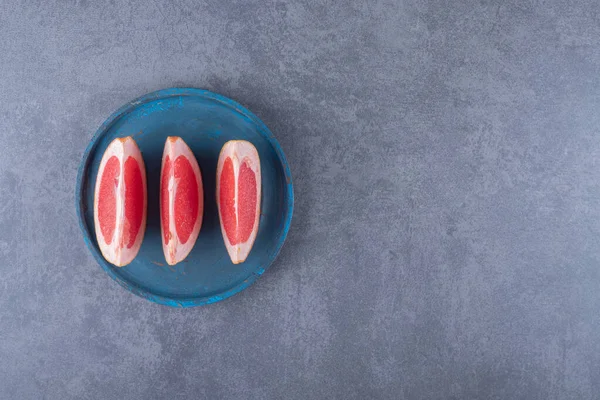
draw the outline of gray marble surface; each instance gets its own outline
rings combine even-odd
[[[0,2],[0,301],[0,399],[600,399],[600,4],[596,0],[567,2],[539,1],[204,1],[5,1]],[[174,86],[204,87],[240,101],[262,118],[279,139],[292,166],[297,201],[290,237],[273,267],[251,288],[223,302],[197,309],[172,309],[147,302],[123,290],[99,268],[84,245],[75,217],[74,190],[79,161],[95,129],[120,105],[147,92]]]

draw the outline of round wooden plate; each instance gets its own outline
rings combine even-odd
[[[189,307],[213,303],[231,296],[252,284],[274,261],[285,240],[292,218],[294,198],[290,170],[281,146],[260,119],[235,101],[209,91],[190,88],[173,88],[150,93],[123,106],[107,119],[97,131],[86,150],[79,169],[76,190],[76,207],[80,225],[86,244],[99,264],[111,277],[128,290],[151,301],[175,307]],[[133,136],[141,150],[146,165],[148,188],[148,216],[146,233],[139,253],[132,263],[120,268],[108,263],[101,255],[94,232],[93,207],[94,187],[101,157],[113,138]],[[225,142],[234,139],[248,140],[257,148],[261,163],[262,187],[261,212],[259,230],[253,249],[244,263],[235,265],[229,259],[221,234],[215,196],[216,167],[220,150]],[[172,267],[166,264],[161,243],[159,209],[159,188],[161,160],[166,136],[181,136],[195,154],[201,169],[204,188],[204,211],[203,224],[194,249],[184,261]]]

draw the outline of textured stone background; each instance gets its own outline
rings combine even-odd
[[[600,3],[593,0],[568,5],[539,1],[215,1],[29,1],[0,1],[0,399],[8,399],[468,399],[600,399]],[[96,265],[81,239],[74,208],[75,174],[85,147],[99,124],[117,107],[146,92],[173,86],[193,86],[213,90],[240,101],[262,118],[280,140],[293,169],[297,201],[291,233],[278,261],[253,287],[226,301],[203,308],[180,310],[152,304],[121,289]]]

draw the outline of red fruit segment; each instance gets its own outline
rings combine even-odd
[[[227,251],[233,263],[237,264],[245,261],[252,248],[258,232],[260,211],[261,181],[260,161],[257,150],[250,142],[239,140],[227,142],[222,148],[217,167],[217,202],[222,233]]]
[[[161,182],[160,192],[161,216],[161,226],[167,228],[163,230],[163,239],[165,244],[169,243],[170,238],[169,223],[169,194],[168,189],[169,181],[171,174],[171,161],[168,155],[165,158],[162,169]]]
[[[98,218],[103,239],[106,244],[111,244],[116,226],[116,198],[118,183],[118,179],[120,172],[119,159],[115,156],[110,157],[105,166],[100,183],[98,205]]]
[[[136,256],[141,246],[145,231],[147,207],[147,201],[146,176],[144,163],[140,150],[132,137],[114,139],[107,148],[101,160],[94,195],[94,217],[96,236],[100,250],[107,261],[117,266],[123,266],[129,264]]]
[[[257,187],[256,176],[248,164],[248,160],[244,160],[240,167],[238,182],[238,214],[239,218],[238,223],[238,234],[237,243],[245,243],[249,238],[253,230],[256,217],[257,203]]]
[[[175,194],[175,201],[174,205],[175,215],[175,227],[180,241],[183,245],[187,242],[194,228],[195,223],[198,217],[199,201],[198,184],[191,164],[186,157],[180,156],[175,160],[174,175],[177,185],[177,190]]]
[[[220,200],[219,209],[223,225],[227,238],[232,245],[237,244],[237,222],[235,212],[235,180],[233,163],[230,157],[227,157],[223,165],[223,168],[220,179]]]
[[[203,208],[203,190],[200,170],[196,159],[187,144],[180,137],[169,137],[166,142],[163,154],[160,195],[161,228],[163,239],[163,251],[168,264],[173,265],[185,259],[194,246],[201,227]]]
[[[141,170],[139,164],[131,155],[125,162],[124,167],[125,197],[125,214],[126,228],[123,235],[127,248],[131,248],[134,244],[143,221],[144,211],[144,204],[145,198],[144,187]]]

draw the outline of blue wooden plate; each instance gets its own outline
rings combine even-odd
[[[209,91],[189,88],[173,88],[150,93],[123,106],[107,119],[97,131],[86,150],[78,172],[76,192],[76,208],[85,243],[104,270],[121,285],[135,294],[155,302],[176,307],[191,307],[220,301],[248,287],[272,264],[283,244],[291,222],[293,207],[293,188],[289,166],[278,142],[259,118],[235,101]],[[134,137],[143,155],[147,171],[148,193],[148,213],[146,234],[139,253],[132,263],[122,268],[115,267],[102,257],[94,234],[93,205],[94,187],[101,157],[113,138],[130,136]],[[260,154],[262,181],[261,217],[258,234],[253,249],[244,263],[236,265],[232,264],[227,254],[220,229],[215,194],[216,169],[219,153],[224,143],[233,139],[244,139],[254,144]],[[185,260],[173,267],[167,265],[162,252],[159,211],[159,182],[162,153],[167,136],[181,136],[195,153],[202,172],[205,208],[202,228],[194,248]]]

